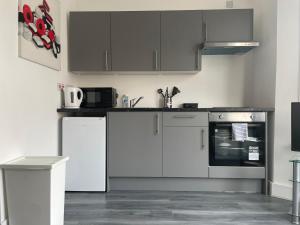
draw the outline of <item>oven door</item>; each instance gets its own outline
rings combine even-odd
[[[265,167],[265,123],[255,122],[247,123],[248,127],[248,138],[243,141],[239,141],[233,140],[233,131],[232,127],[233,123],[229,122],[210,122],[209,128],[210,130],[210,135],[209,156],[210,166],[234,166],[257,167]]]

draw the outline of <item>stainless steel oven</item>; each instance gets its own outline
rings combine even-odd
[[[209,130],[210,134],[209,139],[209,165],[215,167],[265,167],[266,147],[266,113],[262,112],[255,112],[251,113],[247,112],[213,112],[209,114]]]

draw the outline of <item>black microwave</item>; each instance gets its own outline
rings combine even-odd
[[[83,108],[112,108],[116,106],[117,105],[117,101],[118,95],[116,89],[109,87],[100,87],[96,88],[94,87],[90,87],[88,88],[81,88],[83,92],[83,100],[81,104],[82,109]]]

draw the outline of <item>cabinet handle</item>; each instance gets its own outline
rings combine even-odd
[[[155,133],[157,136],[159,133],[159,116],[157,113],[155,116],[156,120],[156,124]]]
[[[155,70],[158,70],[158,52],[156,48],[154,52],[155,58]]]
[[[205,133],[204,129],[201,129],[201,148],[203,151],[205,147],[204,140],[204,131]]]
[[[177,116],[173,116],[173,118],[178,119],[192,119],[196,117],[197,116],[189,115],[175,115]]]
[[[106,49],[105,54],[105,70],[108,71],[109,70],[108,65],[108,52]]]
[[[204,21],[203,26],[204,40],[205,43],[207,40],[207,25]]]
[[[200,61],[200,47],[198,47],[196,53],[196,70],[201,70]]]

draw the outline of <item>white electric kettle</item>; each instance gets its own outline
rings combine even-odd
[[[72,87],[65,87],[64,90],[65,108],[80,108],[81,103],[83,99],[83,92],[80,88]]]

